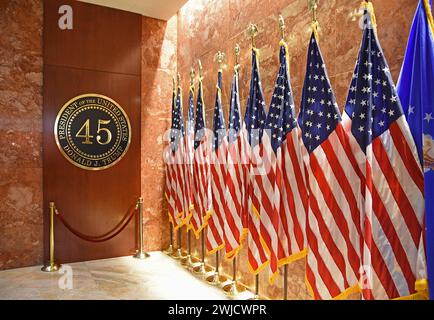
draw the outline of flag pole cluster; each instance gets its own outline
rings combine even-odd
[[[252,24],[248,30],[252,40],[252,60],[250,86],[244,117],[241,116],[239,82],[238,45],[231,89],[228,124],[225,123],[222,95],[222,67],[218,70],[212,130],[206,131],[201,68],[199,75],[196,110],[194,115],[194,85],[191,83],[186,129],[183,122],[181,89],[174,90],[172,100],[172,124],[166,170],[166,192],[170,220],[176,230],[185,223],[197,236],[206,227],[206,245],[209,254],[224,249],[227,260],[236,257],[246,240],[249,270],[255,275],[267,268],[270,284],[277,277],[280,267],[300,259],[306,261],[306,285],[314,299],[342,299],[359,291],[363,299],[411,299],[424,297],[422,291],[427,289],[425,242],[425,205],[423,164],[425,164],[425,178],[433,166],[422,161],[434,153],[434,143],[426,157],[420,131],[411,130],[406,118],[415,113],[415,124],[421,124],[423,115],[432,111],[432,98],[428,106],[417,102],[432,95],[434,91],[413,92],[418,74],[407,80],[405,70],[422,73],[430,88],[434,85],[434,57],[431,14],[424,21],[432,56],[424,57],[430,68],[404,66],[398,94],[377,36],[375,17],[372,4],[367,0],[363,4],[363,37],[343,114],[339,110],[319,44],[316,16],[314,12],[300,112],[296,115],[289,71],[288,47],[284,40],[284,18],[279,19],[282,35],[279,54],[279,67],[270,104],[266,107],[261,81],[258,50],[253,43],[258,29]],[[422,134],[432,136],[433,128],[428,120]],[[419,15],[427,7],[426,0],[420,0]],[[407,53],[416,50],[417,41],[407,47]],[[417,20],[411,29],[421,29]],[[399,94],[404,97],[402,105]]]

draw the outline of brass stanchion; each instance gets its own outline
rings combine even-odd
[[[205,276],[204,275],[206,274],[205,259],[205,227],[201,232],[201,247],[202,259],[200,263],[193,268],[193,272],[199,275]]]
[[[143,251],[143,198],[139,196],[136,207],[137,208],[139,209],[139,248],[140,249],[136,250],[136,254],[132,257],[139,259],[144,259],[150,256],[149,255],[149,254]]]
[[[60,265],[55,263],[54,250],[54,222],[55,206],[54,202],[50,202],[49,204],[50,214],[50,231],[49,229],[50,234],[49,236],[50,240],[49,245],[49,251],[50,256],[49,260],[49,264],[45,264],[41,269],[42,271],[47,272],[53,272],[57,271],[60,267]]]
[[[192,259],[191,250],[191,231],[192,230],[188,229],[187,234],[188,248],[188,252],[186,256],[181,260],[181,264],[187,268],[190,269],[194,267],[195,265],[195,264]]]
[[[167,255],[169,255],[173,254],[174,250],[173,249],[173,227],[171,223],[169,221],[170,235],[170,244],[168,248],[164,251]]]
[[[288,274],[288,265],[285,264],[284,267],[284,295],[283,299],[286,300],[288,300],[288,293],[287,289],[288,283],[287,284],[288,278],[287,280]]]

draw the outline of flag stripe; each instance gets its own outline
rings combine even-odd
[[[325,202],[328,207],[339,230],[346,244],[347,252],[343,252],[348,255],[348,259],[355,273],[357,274],[359,267],[359,260],[358,255],[351,242],[351,238],[347,220],[339,205],[335,195],[333,193],[332,189],[329,184],[330,178],[326,178],[315,156],[311,155],[310,159],[311,169],[318,183],[321,187],[321,191],[323,195]],[[346,263],[340,251],[336,248],[338,253],[335,258],[339,258],[339,265],[342,267],[341,272],[346,275],[345,268]],[[334,172],[340,166],[338,162],[332,162],[338,159],[328,159],[330,164],[330,169]],[[332,156],[327,154],[327,150],[324,150],[324,156]],[[327,149],[327,141],[325,141],[321,147],[322,149],[325,144]],[[335,180],[339,180],[339,178]]]
[[[367,185],[372,197],[373,207],[373,211],[387,239],[391,246],[392,251],[395,257],[394,261],[397,261],[401,268],[407,274],[411,273],[411,268],[406,257],[406,253],[400,241],[397,233],[390,218],[390,214],[387,210],[379,194],[375,185],[375,175],[372,175],[372,169],[370,167],[369,163],[367,163],[369,177],[369,181],[373,183]],[[381,263],[381,260],[373,256],[372,262],[374,266]],[[408,283],[414,283],[414,278],[415,277],[411,276],[407,279]],[[395,258],[401,258],[398,260]],[[388,190],[382,189],[384,191]],[[384,267],[381,268],[384,270]],[[387,250],[387,246],[385,249]],[[388,286],[384,287],[387,288]],[[372,231],[372,225],[371,228]]]
[[[292,198],[292,206],[290,211],[291,215],[291,219],[287,219],[292,222],[293,227],[289,230],[293,230],[294,236],[293,238],[297,244],[300,251],[304,248],[304,226],[301,225],[301,220],[306,218],[301,214],[306,214],[308,210],[308,193],[303,176],[302,177],[301,165],[295,151],[298,151],[299,145],[294,142],[298,141],[297,134],[294,129],[290,134],[287,135],[285,146],[286,152],[283,153],[285,166],[286,166],[286,174],[283,175],[286,190],[285,194],[288,200]],[[298,206],[298,210],[294,207]]]
[[[321,254],[319,252],[319,246],[317,238],[313,232],[310,227],[312,215],[309,215],[309,221],[306,228],[306,234],[309,240],[309,247],[313,254],[316,260],[318,266],[317,271],[319,275],[323,280],[326,287],[331,297],[337,296],[341,292],[332,275],[329,268],[331,268],[324,261]],[[318,211],[318,206],[316,202],[316,199],[312,198],[311,201],[312,206],[311,211],[314,215],[316,217],[321,214]],[[326,230],[319,228],[322,235],[327,236],[324,242],[331,239],[331,235]],[[309,280],[311,284],[315,282],[314,278]],[[328,247],[326,243],[327,249]],[[312,266],[311,264],[308,265]]]
[[[415,171],[415,168],[421,168],[419,163],[414,156],[414,154],[411,150],[408,143],[402,143],[405,136],[402,131],[397,121],[390,126],[390,133],[393,140],[395,148],[396,148],[398,153],[402,158],[406,160],[403,163],[410,174],[410,176],[423,195],[424,191],[424,178],[422,173],[419,169]]]
[[[415,244],[419,243],[420,237],[421,227],[418,220],[414,210],[413,209],[408,198],[405,193],[403,189],[387,156],[387,152],[384,147],[380,139],[375,139],[372,144],[373,148],[373,152],[376,158],[379,167],[382,171],[394,198],[400,205],[402,217],[403,217],[410,231],[411,236]]]
[[[398,296],[398,291],[396,287],[393,279],[389,271],[381,253],[378,248],[376,244],[373,240],[372,231],[372,227],[367,218],[365,222],[366,243],[370,253],[370,258],[375,262],[371,264],[376,274],[383,287],[389,296]],[[379,286],[375,286],[375,288],[371,288],[369,287],[363,291],[365,299],[370,299],[375,298],[373,291],[378,290]]]

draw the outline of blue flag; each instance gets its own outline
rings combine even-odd
[[[404,111],[418,150],[419,160],[424,167],[425,183],[426,219],[426,249],[428,272],[428,279],[430,283],[430,298],[434,299],[434,46],[433,23],[430,5],[428,5],[428,0],[421,0],[418,6],[411,29],[403,65],[398,82],[397,89]]]

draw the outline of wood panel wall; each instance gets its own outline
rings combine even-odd
[[[141,16],[132,13],[74,1],[45,0],[44,5],[44,28],[43,43],[44,49],[43,122],[43,141],[44,243],[48,244],[48,207],[49,201],[53,201],[72,226],[81,232],[90,235],[100,235],[114,227],[140,195],[140,170],[141,64]],[[120,104],[127,114],[131,123],[131,146],[120,162],[110,168],[99,171],[88,171],[74,166],[62,156],[56,145],[53,131],[55,118],[64,103],[76,96],[84,93],[96,93],[110,97]],[[135,247],[135,226],[133,222],[118,236],[106,242],[98,243],[89,243],[74,236],[56,219],[55,229],[56,259],[61,263],[105,258],[133,254]],[[61,30],[58,26],[60,5],[70,5],[73,10],[73,30]],[[45,259],[48,259],[48,246],[45,245]]]

